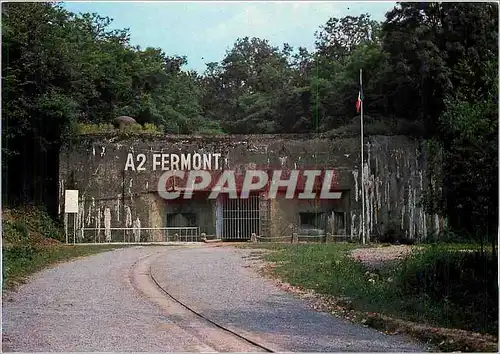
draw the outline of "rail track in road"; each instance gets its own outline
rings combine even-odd
[[[245,352],[265,352],[272,353],[278,351],[265,344],[259,343],[259,340],[237,332],[210,319],[173,296],[172,294],[159,284],[152,273],[150,264],[154,261],[154,256],[158,256],[160,252],[148,255],[137,260],[131,267],[129,273],[129,283],[144,297],[160,306],[165,313],[166,317],[171,319],[173,324],[185,330],[192,335],[201,339],[206,345],[198,348],[202,352],[220,351]]]

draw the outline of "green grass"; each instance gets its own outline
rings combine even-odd
[[[384,314],[393,317],[441,327],[465,329],[483,333],[498,334],[498,315],[497,256],[487,253],[483,255],[478,252],[455,252],[459,249],[475,249],[475,247],[459,245],[426,245],[423,249],[404,261],[388,264],[376,271],[368,270],[364,265],[346,256],[348,251],[361,246],[350,244],[261,244],[242,246],[264,248],[277,251],[264,255],[264,259],[277,264],[273,271],[279,277],[292,285],[315,290],[319,293],[350,299],[350,306],[357,310]]]
[[[2,289],[11,289],[17,284],[22,283],[26,277],[51,265],[78,257],[86,256],[126,246],[127,245],[88,245],[76,246],[59,244],[49,247],[37,247],[26,245],[3,248],[2,261]]]

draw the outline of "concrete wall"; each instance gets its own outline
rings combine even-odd
[[[225,136],[215,137],[183,136],[147,137],[123,139],[102,136],[82,137],[63,148],[60,157],[60,212],[64,212],[64,189],[78,189],[80,196],[80,212],[77,217],[77,228],[96,228],[84,233],[84,242],[96,237],[118,241],[127,237],[153,240],[161,240],[161,232],[152,231],[138,236],[138,231],[111,232],[110,228],[123,227],[132,228],[165,227],[167,211],[177,207],[158,197],[157,184],[163,171],[152,169],[152,153],[221,153],[221,168],[235,170],[241,173],[249,169],[263,168],[274,169],[328,168],[335,170],[335,189],[343,192],[341,200],[325,201],[318,204],[286,200],[282,197],[261,203],[263,232],[271,236],[282,236],[299,227],[299,212],[323,211],[327,216],[336,211],[346,213],[346,233],[354,238],[361,236],[361,222],[362,198],[365,202],[366,210],[367,235],[371,237],[385,230],[391,222],[396,225],[410,238],[419,238],[443,226],[436,216],[426,215],[418,203],[425,185],[425,157],[422,150],[422,142],[399,136],[373,136],[365,139],[365,165],[360,167],[359,137],[337,139],[306,135],[253,135],[247,136]],[[215,234],[215,201],[205,201],[183,206],[186,210],[197,208],[204,233]],[[129,152],[135,156],[142,153],[146,156],[143,171],[124,170]],[[365,194],[361,193],[362,182],[365,187]],[[365,170],[361,181],[361,168]]]

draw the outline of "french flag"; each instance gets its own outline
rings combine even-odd
[[[356,103],[356,107],[357,113],[359,113],[361,109],[361,105],[363,100],[364,100],[363,94],[363,90],[361,78],[361,74],[360,76],[360,90],[359,88],[358,98]]]

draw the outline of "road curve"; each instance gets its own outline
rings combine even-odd
[[[186,249],[180,248],[156,258],[152,263],[151,272],[158,283],[176,298],[203,315],[217,322],[277,351],[298,352],[336,352],[351,351],[374,352],[420,352],[427,351],[426,346],[407,337],[386,335],[380,332],[327,314],[314,311],[302,300],[281,290],[272,281],[261,278],[250,266],[251,261],[244,259],[253,251],[226,247],[198,247]]]
[[[59,265],[38,273],[14,292],[3,294],[3,352],[15,351],[30,352],[73,352],[77,351],[138,352],[251,352],[264,351],[249,343],[214,326],[189,311],[163,293],[152,280],[150,272],[154,274],[156,281],[171,294],[208,318],[277,351],[424,351],[424,346],[396,337],[386,336],[376,331],[351,324],[327,315],[312,311],[300,300],[283,292],[245,267],[244,251],[228,247],[213,247],[206,245],[182,247],[154,246],[126,248],[98,254]]]
[[[141,351],[154,352],[224,352],[228,351],[251,352],[264,351],[206,322],[165,296],[149,276],[149,261],[156,256],[167,253],[175,247],[135,247],[102,253],[57,266],[38,273],[26,284],[19,287],[17,291],[6,294],[3,304],[3,352],[76,352],[92,351],[109,352]]]

